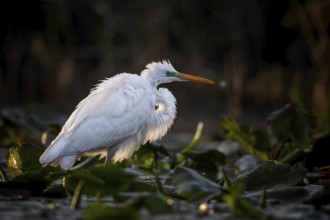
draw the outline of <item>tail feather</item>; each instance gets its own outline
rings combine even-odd
[[[42,164],[50,164],[54,162],[63,156],[63,150],[65,146],[65,144],[63,140],[59,137],[55,139],[51,144],[45,151],[41,156],[38,161]]]
[[[48,164],[52,166],[56,166],[60,165],[62,169],[66,170],[71,168],[78,157],[77,155],[66,155],[65,151],[66,143],[61,137],[62,136],[58,136],[50,145],[41,156],[38,161],[42,164]]]

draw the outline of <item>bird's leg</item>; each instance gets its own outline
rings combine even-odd
[[[109,163],[111,163],[111,157],[107,156],[104,163],[105,165]]]
[[[115,150],[111,148],[107,148],[107,156],[106,154],[105,164],[110,163],[112,163],[112,157],[114,156]]]

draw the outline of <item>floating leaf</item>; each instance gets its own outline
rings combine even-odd
[[[226,157],[222,152],[212,149],[205,152],[198,153],[196,152],[189,152],[183,153],[185,156],[197,162],[200,161],[206,162],[206,160],[210,162],[212,161],[213,162],[218,164],[219,165],[224,165],[226,160]]]
[[[3,183],[0,183],[0,195],[4,193],[10,196],[25,195],[40,196],[47,186],[53,182],[54,180],[58,179],[58,176],[63,176],[63,172],[61,175],[56,173],[54,168],[44,167],[37,170],[32,171],[34,172],[25,172],[22,174],[14,177]]]
[[[50,184],[43,190],[42,195],[43,196],[49,198],[63,198],[67,196],[67,194],[64,187],[63,186],[63,178]]]
[[[178,166],[175,170],[171,177],[166,183],[174,186],[178,195],[190,201],[197,201],[206,200],[213,197],[218,195],[221,191],[220,186],[216,183],[204,177],[194,170],[182,166]]]
[[[156,145],[149,143],[140,146],[139,150],[134,153],[134,160],[140,168],[147,169],[145,170],[150,170],[154,168],[156,160],[157,160],[157,165],[161,168],[169,168],[169,164],[161,161],[162,157],[166,156],[167,157],[171,157],[171,155],[169,151],[164,147],[160,145]]]
[[[83,171],[79,170],[72,172],[65,177],[65,187],[70,191],[74,191],[77,185],[81,181],[83,181],[83,193],[90,196],[94,196],[99,193],[102,196],[115,195],[123,191],[128,188],[129,184],[134,181],[134,176],[127,174],[121,171],[121,166],[117,165],[107,165],[105,166],[100,166],[94,167],[87,171]]]
[[[131,190],[136,191],[154,191],[154,187],[149,184],[141,182],[135,180],[135,175],[122,171],[122,166],[117,164],[109,164],[111,165],[93,167],[88,170],[77,170],[69,173],[65,178],[65,185],[66,189],[72,192],[76,189],[77,185],[82,181],[83,185],[82,193],[86,195],[93,196],[97,195],[104,196],[109,196],[116,195],[122,192],[126,192]]]
[[[132,192],[155,192],[156,190],[155,186],[149,183],[142,182],[138,181],[134,181],[130,183],[127,187],[125,191]]]
[[[278,140],[283,141],[291,140],[295,142],[299,148],[306,148],[310,145],[311,141],[310,134],[312,130],[316,128],[316,123],[315,118],[304,111],[301,107],[294,103],[291,103],[278,110],[273,112],[268,118],[269,127],[272,133]]]
[[[154,215],[157,214],[161,214],[170,213],[173,211],[171,207],[162,199],[156,195],[154,194],[150,194],[152,195],[143,196],[140,198],[140,202],[143,207],[147,208],[150,213]]]
[[[242,126],[240,125],[234,120],[224,116],[221,120],[221,124],[224,131],[226,137],[233,140],[237,141],[248,153],[257,155],[258,156],[263,160],[267,160],[271,149],[268,139],[268,138],[263,132],[254,130],[250,127],[246,126]]]
[[[289,187],[279,188],[270,189],[263,191],[255,191],[244,195],[244,197],[249,198],[252,200],[259,200],[262,193],[265,193],[265,197],[269,200],[276,200],[286,202],[300,202],[304,200],[307,196],[308,195],[308,191],[302,187],[293,186]]]
[[[41,164],[39,162],[39,158],[42,153],[43,152],[41,148],[31,143],[27,143],[20,145],[16,145],[10,148],[9,150],[7,164],[9,170],[13,176],[15,176],[21,174],[25,171],[28,171],[33,169],[37,169],[41,168]]]
[[[93,167],[87,171],[94,176],[100,178],[104,181],[114,186],[120,186],[124,184],[122,183],[127,183],[131,182],[135,179],[135,175],[127,172],[125,174],[122,170],[123,167],[119,164],[108,164],[110,165],[97,166]]]
[[[288,186],[288,187],[276,189],[271,189],[267,190],[266,194],[267,199],[275,199],[283,201],[302,201],[308,195],[308,191],[306,189],[299,187]]]
[[[260,158],[256,156],[252,155],[245,155],[239,159],[235,162],[235,167],[236,167],[239,174],[240,174],[251,171],[252,170],[260,163]]]
[[[254,206],[254,205],[244,198],[241,197],[245,190],[245,187],[243,183],[238,183],[231,185],[228,190],[228,192],[224,192],[221,196],[222,200],[226,202],[229,207],[231,211],[235,216],[252,218],[255,219],[259,219],[262,215]]]
[[[84,185],[84,194],[92,196],[94,196],[98,193],[101,193],[105,195],[112,195],[119,192],[117,191],[120,191],[116,188],[110,187],[110,185],[107,186],[106,182],[101,178],[99,178],[88,173],[80,171],[81,172],[75,172],[66,176],[65,179],[65,187],[71,191],[72,192],[74,191],[80,181],[83,181]]]
[[[306,198],[305,203],[311,204],[315,204],[318,207],[322,205],[329,204],[330,204],[330,185],[328,184],[329,185],[324,185],[320,188],[314,191]]]
[[[298,166],[292,166],[289,164],[276,164],[272,162],[268,161],[260,164],[253,170],[247,173],[240,174],[236,179],[234,179],[233,183],[244,182],[247,190],[260,190],[264,188],[275,188],[294,185],[300,182],[304,177],[307,171],[305,168]]]
[[[85,219],[88,220],[96,220],[113,219],[117,220],[121,219],[125,219],[136,220],[140,219],[139,216],[138,212],[136,210],[129,206],[119,207],[112,207],[101,204],[95,204],[89,206],[85,208]]]
[[[216,179],[217,178],[217,174],[220,166],[225,164],[226,158],[226,157],[223,153],[213,149],[203,152],[199,153],[195,152],[187,152],[183,153],[184,157],[188,158],[193,162],[189,163],[185,163],[190,165],[188,166],[191,167],[199,171],[204,174],[205,172],[205,176],[212,179]]]

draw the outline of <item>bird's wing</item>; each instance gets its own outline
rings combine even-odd
[[[47,150],[49,155],[52,154],[57,156],[48,160],[55,160],[62,156],[78,154],[89,151],[99,150],[106,147],[114,146],[121,143],[135,135],[146,127],[151,113],[154,109],[155,97],[151,94],[150,89],[147,84],[145,85],[139,78],[129,83],[123,83],[119,86],[109,86],[105,88],[99,87],[96,89],[78,105],[76,110],[70,117],[63,127],[61,132],[51,145]]]

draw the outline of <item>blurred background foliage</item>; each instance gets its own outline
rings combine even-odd
[[[124,71],[139,73],[148,62],[169,59],[177,70],[214,79],[218,84],[213,88],[195,84],[177,84],[167,85],[177,97],[180,111],[174,131],[193,131],[197,122],[201,120],[207,121],[205,130],[216,130],[220,121],[214,119],[226,114],[245,123],[259,126],[270,111],[292,100],[300,102],[320,119],[321,127],[329,127],[329,118],[330,96],[329,92],[330,50],[329,40],[330,30],[330,0],[297,1],[258,0],[162,1],[118,1],[96,0],[92,1],[68,0],[5,0],[0,2],[0,20],[1,24],[0,47],[0,106],[13,106],[29,108],[37,103],[60,112],[70,113],[78,102],[87,95],[90,89],[100,80]]]

